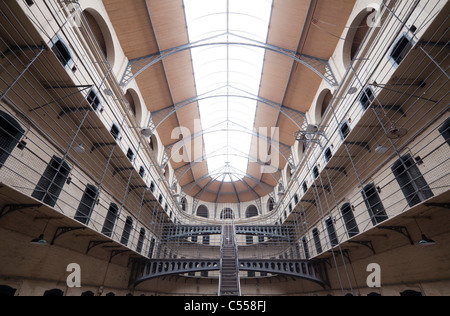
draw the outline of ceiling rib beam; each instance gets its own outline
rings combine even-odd
[[[261,42],[232,33],[225,33],[196,42],[183,45],[162,51],[157,53],[131,60],[129,62],[121,80],[120,86],[125,88],[140,74],[153,65],[163,60],[168,57],[187,50],[211,46],[246,46],[263,49],[284,55],[305,66],[323,79],[331,86],[339,86],[334,74],[332,71],[328,61],[311,56],[300,54],[294,51]],[[243,42],[214,42],[215,39],[225,38],[226,35],[235,37]]]
[[[152,129],[153,133],[158,129],[160,125],[172,115],[177,113],[177,111],[193,103],[214,98],[239,98],[255,100],[256,101],[269,106],[280,112],[292,121],[296,125],[299,130],[304,130],[306,125],[308,124],[307,118],[305,113],[296,110],[264,98],[250,94],[240,89],[229,87],[238,91],[234,94],[223,94],[219,91],[227,86],[214,90],[208,93],[185,100],[178,103],[153,112],[152,112],[149,125],[148,127]],[[214,93],[219,92],[219,94]]]

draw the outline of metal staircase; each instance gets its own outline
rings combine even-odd
[[[221,250],[220,271],[219,292],[219,296],[241,296],[240,281],[239,274],[238,251],[236,239],[234,220],[224,220],[223,224],[222,233]]]

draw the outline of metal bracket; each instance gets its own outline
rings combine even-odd
[[[117,174],[122,172],[125,171],[131,171],[135,169],[133,168],[114,168],[113,175],[113,177],[117,175]]]
[[[56,239],[65,234],[70,232],[78,230],[83,230],[87,228],[85,227],[58,227],[51,242],[51,245],[54,245]]]
[[[83,107],[79,108],[75,107],[70,107],[72,108],[64,108],[60,113],[59,112],[58,119],[60,119],[65,115],[69,115],[69,114],[81,111],[88,111],[92,109],[89,107]]]
[[[407,227],[403,226],[380,226],[379,229],[382,229],[394,231],[402,235],[408,239],[410,241],[411,245],[414,245],[414,243],[408,230]]]
[[[96,247],[100,245],[107,244],[107,243],[111,243],[114,241],[90,241],[86,252],[87,255],[90,251],[91,250]]]
[[[39,208],[43,205],[41,204],[10,204],[3,206],[3,207],[0,211],[0,218],[2,218],[7,215],[13,212],[30,208]]]
[[[345,141],[345,144],[358,146],[368,150],[370,153],[371,151],[371,150],[367,142],[357,142]]]
[[[112,259],[118,255],[129,252],[131,252],[131,250],[113,250],[111,253],[109,263],[111,263]]]
[[[110,146],[114,146],[118,144],[116,143],[94,143],[90,153],[92,153],[98,149],[103,147]]]
[[[331,193],[331,191],[329,187],[330,186],[324,185],[326,186],[322,185],[317,185],[313,184],[315,185],[310,186],[317,189],[322,189],[328,192],[329,193]]]
[[[141,185],[139,186],[130,186],[128,193],[129,193],[135,190],[140,189],[145,189],[149,188],[145,185]]]
[[[426,203],[425,206],[428,207],[436,207],[441,208],[450,209],[450,203]]]
[[[337,171],[342,173],[346,176],[348,176],[348,173],[347,173],[345,168],[343,167],[326,167],[323,169],[328,170]]]
[[[375,250],[371,241],[349,241],[350,242],[348,243],[359,244],[368,248],[372,251],[374,255],[376,254]]]
[[[1,59],[7,58],[6,57],[7,55],[12,54],[18,54],[18,55],[26,51],[43,50],[47,50],[47,47],[43,45],[44,46],[31,46],[25,45],[27,46],[22,46],[18,45],[20,46],[15,46],[11,47],[2,53],[2,55]]]
[[[317,207],[316,201],[314,200],[301,200],[302,202],[306,202],[311,204]]]
[[[377,105],[373,105],[373,108],[376,109],[380,109],[394,111],[400,113],[403,117],[407,117],[406,113],[401,108],[400,106],[396,105],[382,105],[384,106]]]

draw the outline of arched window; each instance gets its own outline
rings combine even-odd
[[[320,238],[319,232],[317,228],[315,228],[312,232],[316,249],[317,253],[317,254],[321,254],[323,251],[321,243]]]
[[[133,221],[132,217],[128,216],[126,220],[124,228],[121,239],[121,243],[126,246],[128,245],[129,238],[133,227]]]
[[[319,176],[320,175],[319,170],[317,166],[316,165],[313,169],[314,180],[315,178],[316,180]]]
[[[364,90],[359,99],[359,101],[364,111],[366,111],[375,99],[375,95],[373,91],[370,87],[369,87]]]
[[[71,51],[67,44],[65,42],[60,36],[56,35],[52,40],[50,44],[50,47],[53,52],[61,63],[66,69],[71,69],[74,64],[74,63]]]
[[[251,205],[247,208],[246,213],[246,218],[249,218],[258,216],[258,211],[256,207],[257,206]]]
[[[295,193],[294,196],[294,201],[295,207],[299,202],[299,198],[297,193]]]
[[[400,65],[401,63],[413,47],[413,43],[409,37],[405,34],[401,36],[401,37],[396,43],[393,48],[390,54],[391,59],[393,60],[396,65]]]
[[[345,224],[346,228],[350,238],[355,236],[359,234],[359,229],[354,216],[352,207],[350,203],[346,203],[341,207],[341,211]]]
[[[330,241],[332,247],[337,246],[339,242],[338,243],[338,238],[336,232],[333,220],[330,216],[329,218],[327,218],[325,222],[328,234]]]
[[[381,200],[377,189],[374,184],[370,184],[365,186],[362,192],[363,197],[369,213],[371,219],[374,226],[378,224],[383,222],[388,219],[386,212]]]
[[[118,140],[120,136],[120,128],[114,123],[113,123],[111,128],[110,133],[115,140]]]
[[[155,238],[152,238],[150,244],[148,255],[148,256],[151,260],[153,257],[154,250],[155,248],[156,242]]]
[[[400,187],[403,192],[408,203],[410,207],[412,207],[434,196],[434,195],[420,171],[418,167],[415,162],[409,154],[407,154],[399,159],[393,166],[392,170]]]
[[[143,245],[143,243],[145,238],[146,232],[144,228],[141,228],[139,236],[139,238],[136,250],[139,253],[141,253]]]
[[[22,128],[20,124],[12,117],[8,114],[0,110],[0,169],[11,154],[14,149],[21,139],[25,132]]]
[[[142,165],[139,170],[139,174],[141,178],[144,178],[146,173],[145,169]]]
[[[220,219],[234,219],[234,215],[233,210],[229,208],[224,208],[226,209],[222,210],[221,214]]]
[[[130,161],[131,162],[133,163],[135,155],[134,151],[130,148],[129,148],[127,152],[127,157]]]
[[[61,193],[71,171],[71,169],[65,161],[58,157],[54,156],[47,167],[43,175],[37,185],[35,190],[31,196],[54,208]]]
[[[340,128],[339,131],[340,135],[342,140],[345,140],[348,136],[350,133],[350,127],[347,121],[346,121],[342,123]]]
[[[275,206],[275,202],[273,198],[269,198],[267,205],[268,208],[268,212],[272,212],[274,210]]]
[[[90,184],[88,184],[85,190],[75,216],[75,219],[80,222],[88,226],[94,206],[97,200],[98,192],[98,188]]]
[[[102,231],[103,234],[111,238],[117,218],[119,210],[119,208],[115,203],[111,203],[106,217],[105,220]]]
[[[91,89],[86,98],[87,102],[91,105],[92,109],[96,112],[98,111],[101,105],[101,99],[97,92],[93,89]]]
[[[310,254],[308,244],[308,242],[305,236],[304,238],[303,236],[302,240],[303,248],[305,256],[305,257],[307,260],[310,259]]]
[[[307,181],[303,182],[302,187],[304,193],[306,194],[307,190],[308,190],[308,186],[306,182]]]
[[[330,161],[333,155],[332,156],[332,152],[331,148],[327,148],[325,151],[324,156],[327,163]]]
[[[208,208],[204,205],[202,205],[198,207],[197,212],[197,216],[205,218],[209,218],[209,212]]]

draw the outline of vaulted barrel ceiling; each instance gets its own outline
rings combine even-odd
[[[260,9],[250,12],[245,4],[255,3],[255,0],[214,0],[216,5],[223,1],[224,10],[219,14],[206,11],[203,16],[224,17],[229,26],[223,30],[227,35],[203,42],[202,51],[218,49],[218,42],[224,47],[232,47],[238,41],[254,51],[262,51],[263,61],[258,94],[253,95],[231,80],[221,89],[216,89],[208,95],[198,95],[200,88],[195,50],[187,49],[194,44],[192,26],[187,8],[195,8],[196,3],[204,0],[162,0],[139,0],[127,1],[125,6],[123,0],[103,0],[124,52],[129,61],[133,61],[179,47],[183,48],[155,63],[137,76],[136,80],[148,109],[153,115],[162,144],[168,148],[167,153],[171,157],[170,149],[175,148],[186,159],[171,159],[170,163],[184,192],[189,195],[205,201],[220,203],[230,203],[250,201],[269,194],[277,184],[290,155],[289,148],[295,144],[294,134],[305,121],[301,113],[307,113],[323,79],[304,64],[272,48],[278,48],[328,61],[332,56],[354,6],[355,0],[330,1],[326,0],[266,0],[259,1],[272,4],[267,39],[260,43],[234,36],[231,20],[239,15],[240,20],[254,20]],[[201,114],[206,113],[201,104],[219,109],[219,96],[226,99],[223,121],[216,113],[217,122],[212,133],[203,127],[206,123]],[[172,139],[172,131],[180,126],[184,127],[197,137],[185,138],[178,144],[179,139]],[[222,150],[208,150],[211,135],[216,135],[217,142],[226,140],[228,145]],[[265,153],[261,153],[261,145],[272,139],[274,126],[279,128],[279,144],[268,145]],[[253,117],[247,117],[249,112],[243,109],[241,115],[233,109],[246,106],[248,99],[256,105]],[[225,61],[230,70],[233,60],[245,61],[245,55],[234,57],[230,52]],[[242,171],[234,162],[243,158],[249,160],[246,170]],[[224,57],[205,66],[214,69],[224,63]],[[208,145],[202,150],[189,153],[189,149],[194,147],[194,143]],[[243,141],[237,138],[239,134],[249,138],[249,148],[242,148]],[[210,171],[213,159],[226,162]],[[253,129],[248,129],[241,126],[246,122],[251,122]],[[237,1],[244,5],[242,12],[237,12]],[[232,77],[232,71],[228,71],[228,77]],[[203,36],[208,37],[208,29]],[[209,36],[219,35],[210,32]],[[211,102],[216,97],[218,102]]]

